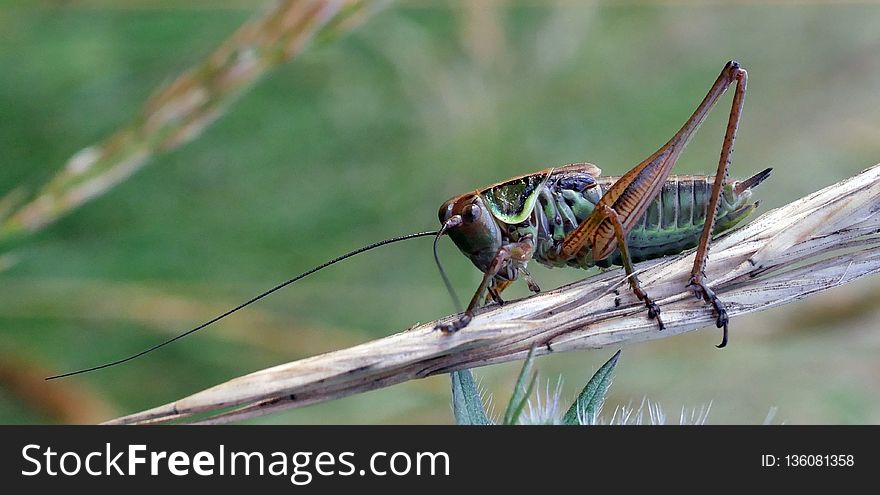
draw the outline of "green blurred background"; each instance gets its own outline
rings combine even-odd
[[[880,6],[871,2],[627,2],[410,0],[394,3],[344,39],[314,48],[260,82],[195,142],[157,158],[129,180],[16,246],[18,262],[0,275],[0,423],[90,422],[158,405],[249,371],[374,339],[453,311],[432,262],[429,239],[414,240],[361,256],[312,277],[194,337],[122,367],[47,385],[40,377],[118,358],[201,322],[276,283],[336,255],[375,240],[437,226],[436,210],[447,197],[510,176],[568,162],[592,161],[611,174],[623,173],[666,141],[690,113],[728,59],[737,58],[750,71],[749,91],[731,174],[744,177],[770,165],[776,170],[759,192],[764,212],[880,162]],[[4,2],[0,8],[0,192],[43,183],[74,153],[130,121],[153,90],[208,53],[263,4],[244,0]],[[676,419],[680,410],[713,402],[709,423],[760,423],[777,406],[776,423],[880,423],[879,280],[873,280],[733,321],[729,348],[715,350],[720,334],[715,328],[624,348],[607,407],[652,399]],[[449,377],[439,376],[260,419],[280,423],[451,423]],[[614,349],[547,356],[536,361],[545,382],[564,377],[564,397],[572,397]],[[729,104],[728,95],[683,155],[679,173],[713,173]],[[475,288],[480,274],[446,240],[441,254],[462,298]],[[512,389],[518,362],[475,370],[484,388],[502,403]],[[546,289],[576,280],[583,272],[535,268],[533,272]],[[510,295],[527,295],[522,283]]]

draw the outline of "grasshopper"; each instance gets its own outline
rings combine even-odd
[[[297,281],[347,258],[388,244],[420,237],[434,236],[434,256],[446,287],[452,290],[437,256],[437,241],[446,234],[484,275],[467,308],[453,321],[436,327],[450,334],[467,326],[484,295],[502,305],[501,292],[521,275],[534,293],[540,290],[526,268],[531,258],[549,267],[623,266],[632,291],[645,305],[649,315],[663,329],[659,305],[643,290],[632,263],[698,247],[688,287],[715,309],[717,327],[724,329],[720,348],[728,342],[728,317],[723,304],[707,283],[704,271],[712,235],[728,230],[749,215],[759,204],[749,202],[751,190],[770,175],[769,168],[743,181],[729,181],[728,170],[746,91],[747,73],[735,60],[727,63],[710,90],[686,123],[667,143],[621,177],[603,177],[599,168],[589,163],[571,164],[513,178],[450,199],[439,208],[440,229],[387,239],[359,248],[311,269],[268,290],[198,326],[130,356],[112,362],[47,378],[54,379],[85,373],[125,363],[196,332]],[[679,156],[712,107],[731,85],[736,85],[719,162],[715,176],[669,176]]]
[[[448,234],[456,245],[484,275],[466,310],[455,320],[437,327],[448,332],[458,331],[469,323],[484,294],[501,304],[500,292],[521,275],[534,293],[540,290],[526,268],[531,259],[550,267],[570,266],[584,268],[617,264],[624,267],[631,290],[646,306],[649,318],[656,319],[662,331],[661,309],[642,287],[633,267],[633,262],[681,252],[697,245],[696,257],[687,287],[714,308],[717,328],[724,328],[720,348],[728,342],[728,317],[723,304],[708,284],[704,271],[712,235],[727,230],[746,217],[758,204],[748,202],[751,189],[769,176],[769,168],[742,182],[730,182],[728,172],[746,92],[747,72],[735,61],[730,61],[725,66],[703,100],[678,132],[664,145],[621,177],[602,177],[600,169],[589,163],[573,164],[511,179],[449,199],[440,208],[441,235]],[[669,176],[681,153],[711,109],[731,85],[736,85],[717,170],[714,176]]]

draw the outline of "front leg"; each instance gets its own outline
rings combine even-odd
[[[467,309],[456,319],[448,323],[444,323],[438,324],[435,328],[448,333],[453,333],[468,325],[472,319],[475,309],[478,307],[481,300],[489,288],[495,277],[508,262],[512,261],[524,262],[531,258],[533,250],[532,244],[526,241],[502,245],[497,251],[490,265],[484,273],[481,283],[471,299]]]

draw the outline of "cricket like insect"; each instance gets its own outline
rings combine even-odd
[[[704,271],[711,235],[726,231],[748,216],[759,204],[749,202],[751,189],[770,176],[769,168],[741,182],[728,180],[728,169],[745,96],[747,73],[736,61],[728,62],[695,112],[669,142],[621,177],[604,177],[596,166],[586,163],[572,164],[517,177],[449,199],[439,209],[440,231],[420,232],[376,242],[328,261],[274,287],[203,324],[128,357],[102,365],[49,377],[54,379],[93,371],[125,363],[191,334],[315,272],[360,253],[395,242],[420,237],[434,236],[434,254],[446,287],[452,290],[437,257],[437,242],[445,233],[484,275],[466,310],[454,321],[437,328],[451,333],[467,326],[485,293],[501,305],[500,293],[521,275],[534,293],[540,290],[526,268],[530,259],[551,267],[581,267],[623,265],[632,292],[646,305],[649,318],[656,319],[661,330],[660,308],[641,287],[632,263],[678,253],[697,245],[697,252],[688,287],[715,309],[717,327],[724,329],[720,348],[728,341],[728,319],[724,306],[706,282]],[[669,176],[683,149],[712,108],[732,83],[736,88],[715,176]]]
[[[600,169],[590,164],[574,164],[512,179],[449,199],[440,209],[441,233],[448,233],[456,245],[485,275],[464,313],[455,321],[437,327],[449,332],[461,329],[469,323],[484,293],[501,304],[500,292],[522,274],[533,292],[540,290],[525,267],[530,258],[550,267],[569,266],[586,268],[596,265],[618,264],[624,266],[632,292],[645,304],[650,318],[657,320],[661,330],[660,308],[643,289],[634,271],[632,262],[680,252],[694,246],[698,247],[688,287],[713,307],[717,315],[716,326],[724,330],[720,347],[725,347],[728,337],[728,317],[723,305],[706,282],[704,270],[712,235],[730,228],[747,216],[758,205],[748,203],[751,189],[769,176],[770,168],[742,182],[728,182],[728,170],[744,100],[747,74],[736,61],[727,63],[706,96],[686,123],[666,144],[620,178],[600,177]],[[688,142],[710,110],[731,84],[736,86],[716,176],[670,176],[671,170]]]

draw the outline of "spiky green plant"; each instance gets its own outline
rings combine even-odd
[[[637,408],[630,405],[617,405],[610,416],[602,416],[603,407],[621,351],[617,351],[611,358],[596,371],[564,414],[559,415],[562,392],[562,379],[558,379],[552,393],[547,380],[542,396],[539,386],[534,398],[530,398],[536,387],[537,372],[532,372],[534,356],[532,349],[526,358],[504,415],[500,421],[493,420],[484,405],[481,393],[469,369],[452,373],[453,409],[457,425],[529,424],[560,425],[667,425],[668,417],[659,403],[643,398]],[[705,425],[713,403],[709,403],[688,410],[682,407],[677,424],[684,425]],[[776,415],[776,408],[771,408],[763,423],[770,424]]]
[[[559,424],[575,425],[580,424],[595,424],[610,386],[614,368],[618,361],[621,352],[617,351],[591,378],[563,416],[558,419],[557,414],[562,382],[558,382],[554,393],[550,394],[548,382],[543,400],[538,396],[533,404],[530,398],[537,382],[537,372],[532,372],[534,357],[534,347],[529,352],[521,370],[503,417],[500,422],[493,421],[484,406],[479,390],[469,369],[452,373],[453,409],[457,425],[481,425],[502,424],[509,425],[526,423]],[[524,415],[528,407],[528,415]]]

